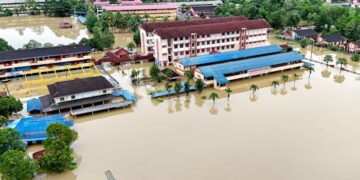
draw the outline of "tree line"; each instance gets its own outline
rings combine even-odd
[[[256,19],[263,18],[267,20],[274,29],[280,30],[297,27],[300,25],[309,26],[315,26],[315,30],[324,34],[333,33],[339,33],[345,36],[351,41],[355,41],[360,40],[360,8],[351,8],[339,6],[325,5],[323,0],[254,0],[250,1],[246,0],[224,0],[223,4],[216,7],[215,14],[218,16],[245,15],[248,19]]]

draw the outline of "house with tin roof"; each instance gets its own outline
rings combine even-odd
[[[318,43],[322,45],[323,46],[329,46],[327,45],[336,46],[340,46],[345,47],[347,40],[345,37],[338,33],[334,34],[332,34],[320,35],[318,38]]]

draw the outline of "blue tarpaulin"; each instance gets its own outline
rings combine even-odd
[[[220,63],[228,61],[242,59],[255,57],[263,55],[267,55],[276,53],[280,53],[282,52],[282,48],[280,46],[276,45],[271,45],[269,46],[259,47],[240,50],[221,53],[195,57],[185,58],[179,61],[184,67],[193,66],[197,66],[209,64]]]
[[[27,112],[29,113],[33,111],[41,111],[42,108],[41,103],[39,98],[33,98],[29,100],[28,100],[26,104],[27,104]]]
[[[78,16],[77,19],[81,24],[85,24],[86,20],[87,19],[83,16]]]
[[[215,76],[214,74],[214,78],[219,85],[226,85],[229,81],[224,75],[220,74],[216,74]]]
[[[111,94],[114,94],[112,95],[117,97],[121,96],[125,98],[125,99],[129,101],[136,102],[136,100],[137,100],[135,96],[127,90],[117,90],[115,91]]]
[[[41,141],[45,140],[47,137],[46,131],[49,125],[53,124],[54,123],[58,123],[63,124],[69,127],[73,126],[74,122],[70,120],[66,120],[64,116],[65,115],[58,114],[57,115],[47,116],[31,116],[22,118],[14,121],[7,125],[7,128],[12,128],[19,132],[21,138],[22,138],[24,142]]]

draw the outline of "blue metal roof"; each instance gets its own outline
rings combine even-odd
[[[229,81],[223,74],[216,74],[215,73],[214,78],[218,84],[222,85],[226,85]]]
[[[206,77],[213,77],[220,74],[223,75],[245,71],[253,69],[261,68],[284,63],[288,63],[304,59],[304,57],[297,52],[293,51],[291,52],[278,54],[260,57],[247,59],[243,60],[230,62],[219,64],[212,65],[201,67],[199,69],[204,75]]]
[[[202,56],[181,59],[180,62],[184,67],[193,66],[206,64],[213,63],[219,63],[227,61],[239,59],[250,58],[256,56],[265,55],[267,54],[278,53],[282,52],[282,48],[280,46],[276,45],[269,45],[271,46],[266,46],[262,47],[252,48],[241,50],[226,52],[221,53]]]
[[[28,113],[34,111],[41,111],[42,109],[41,103],[39,98],[33,98],[29,100],[28,100],[26,104],[27,104],[27,111]]]
[[[59,114],[58,115],[46,116],[31,116],[22,118],[14,121],[7,125],[8,128],[12,128],[18,131],[20,135],[24,142],[39,141],[45,140],[47,137],[46,131],[49,125],[53,124],[54,123],[58,123],[63,124],[69,127],[73,126],[74,122],[70,120],[66,120],[64,116]]]
[[[129,101],[136,102],[137,99],[136,98],[132,93],[129,92],[131,91],[125,90],[117,90],[113,92],[112,95],[116,97],[122,96],[123,97],[127,100]]]

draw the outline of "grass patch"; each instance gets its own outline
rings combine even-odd
[[[207,99],[206,96],[201,96],[201,99]]]
[[[156,98],[155,101],[159,103],[161,103],[165,100],[162,98]]]

